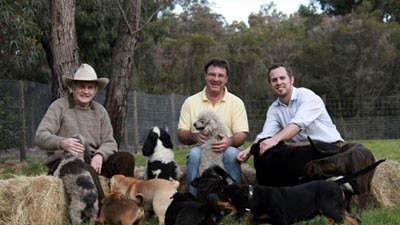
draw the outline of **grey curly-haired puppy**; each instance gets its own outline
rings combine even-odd
[[[78,139],[85,147],[85,150],[83,154],[74,154],[69,152],[65,152],[62,160],[53,175],[62,179],[67,196],[69,200],[69,214],[70,220],[73,225],[81,224],[87,222],[92,222],[96,219],[98,212],[98,193],[96,187],[88,169],[90,158],[89,151],[82,136],[78,134],[71,137]]]
[[[203,111],[197,116],[197,120],[193,124],[196,129],[200,132],[208,137],[208,140],[200,146],[202,148],[201,161],[199,169],[199,174],[202,174],[204,170],[210,167],[215,165],[219,165],[220,167],[224,168],[223,161],[222,156],[223,158],[223,153],[217,153],[213,152],[211,148],[211,144],[219,139],[219,134],[227,135],[227,130],[226,126],[222,122],[222,121],[214,112],[210,111]]]

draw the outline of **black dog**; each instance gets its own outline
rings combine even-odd
[[[174,158],[173,145],[171,141],[170,135],[163,129],[156,126],[151,128],[148,134],[144,143],[142,151],[144,156],[147,156],[148,159],[146,169],[144,175],[144,179],[160,178],[164,179],[168,179],[172,178],[178,181],[182,175],[182,173],[179,167]]]
[[[264,154],[260,156],[259,151],[259,145],[265,138],[260,140],[251,146],[250,152],[254,157],[254,165],[256,172],[257,181],[259,185],[276,187],[285,186],[293,186],[299,184],[299,179],[304,176],[303,169],[306,164],[312,160],[319,159],[328,156],[336,154],[340,152],[340,148],[332,144],[323,142],[313,141],[309,138],[310,145],[296,147],[287,145],[281,143],[265,152]]]
[[[217,225],[222,218],[221,211],[218,206],[218,197],[216,194],[212,194],[208,195],[206,199],[203,203],[195,201],[194,196],[190,193],[182,193],[176,192],[172,197],[172,201],[169,206],[166,212],[165,219],[165,225]]]
[[[222,192],[223,188],[224,188],[230,184],[233,184],[235,181],[223,168],[217,165],[216,165],[207,169],[198,177],[194,179],[191,183],[191,185],[197,189],[196,197],[197,201],[201,202],[205,200],[207,196],[211,193],[215,193],[218,194]]]
[[[311,219],[318,215],[322,215],[328,218],[332,224],[336,223],[359,224],[358,220],[350,216],[346,210],[344,195],[340,185],[346,183],[355,178],[369,172],[385,160],[381,160],[364,169],[353,174],[334,181],[313,181],[295,186],[291,187],[285,187],[249,186],[238,184],[229,185],[219,196],[220,201],[219,206],[223,209],[230,209],[236,212],[239,217],[243,216],[247,209],[250,213],[247,224],[251,224],[268,223],[274,225],[285,225],[292,224],[297,222]]]

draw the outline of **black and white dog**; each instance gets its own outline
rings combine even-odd
[[[144,180],[156,178],[168,179],[173,178],[171,179],[179,180],[182,175],[182,172],[174,158],[173,145],[169,134],[163,129],[156,126],[151,128],[149,132],[143,145],[142,151],[144,156],[148,157],[146,168],[144,174]]]

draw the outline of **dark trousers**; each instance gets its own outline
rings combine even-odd
[[[117,152],[110,156],[107,161],[103,162],[101,174],[100,175],[110,178],[114,175],[119,174],[130,177],[134,177],[134,173],[135,163],[134,157],[131,153],[127,152]],[[105,195],[99,178],[99,174],[94,170],[95,169],[88,164],[88,169],[92,177],[98,191],[99,204]],[[46,165],[49,169],[48,175],[53,175],[54,171],[56,170],[58,166],[61,161],[61,159],[53,161],[52,163]]]

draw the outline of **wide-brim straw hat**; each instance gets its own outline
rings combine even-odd
[[[70,88],[72,88],[72,83],[75,81],[88,81],[97,82],[98,86],[98,90],[101,90],[105,88],[109,82],[109,78],[98,78],[96,73],[95,71],[90,65],[86,64],[81,64],[81,65],[75,73],[73,77],[72,78],[68,76],[64,75],[63,76],[63,80],[66,85]]]

